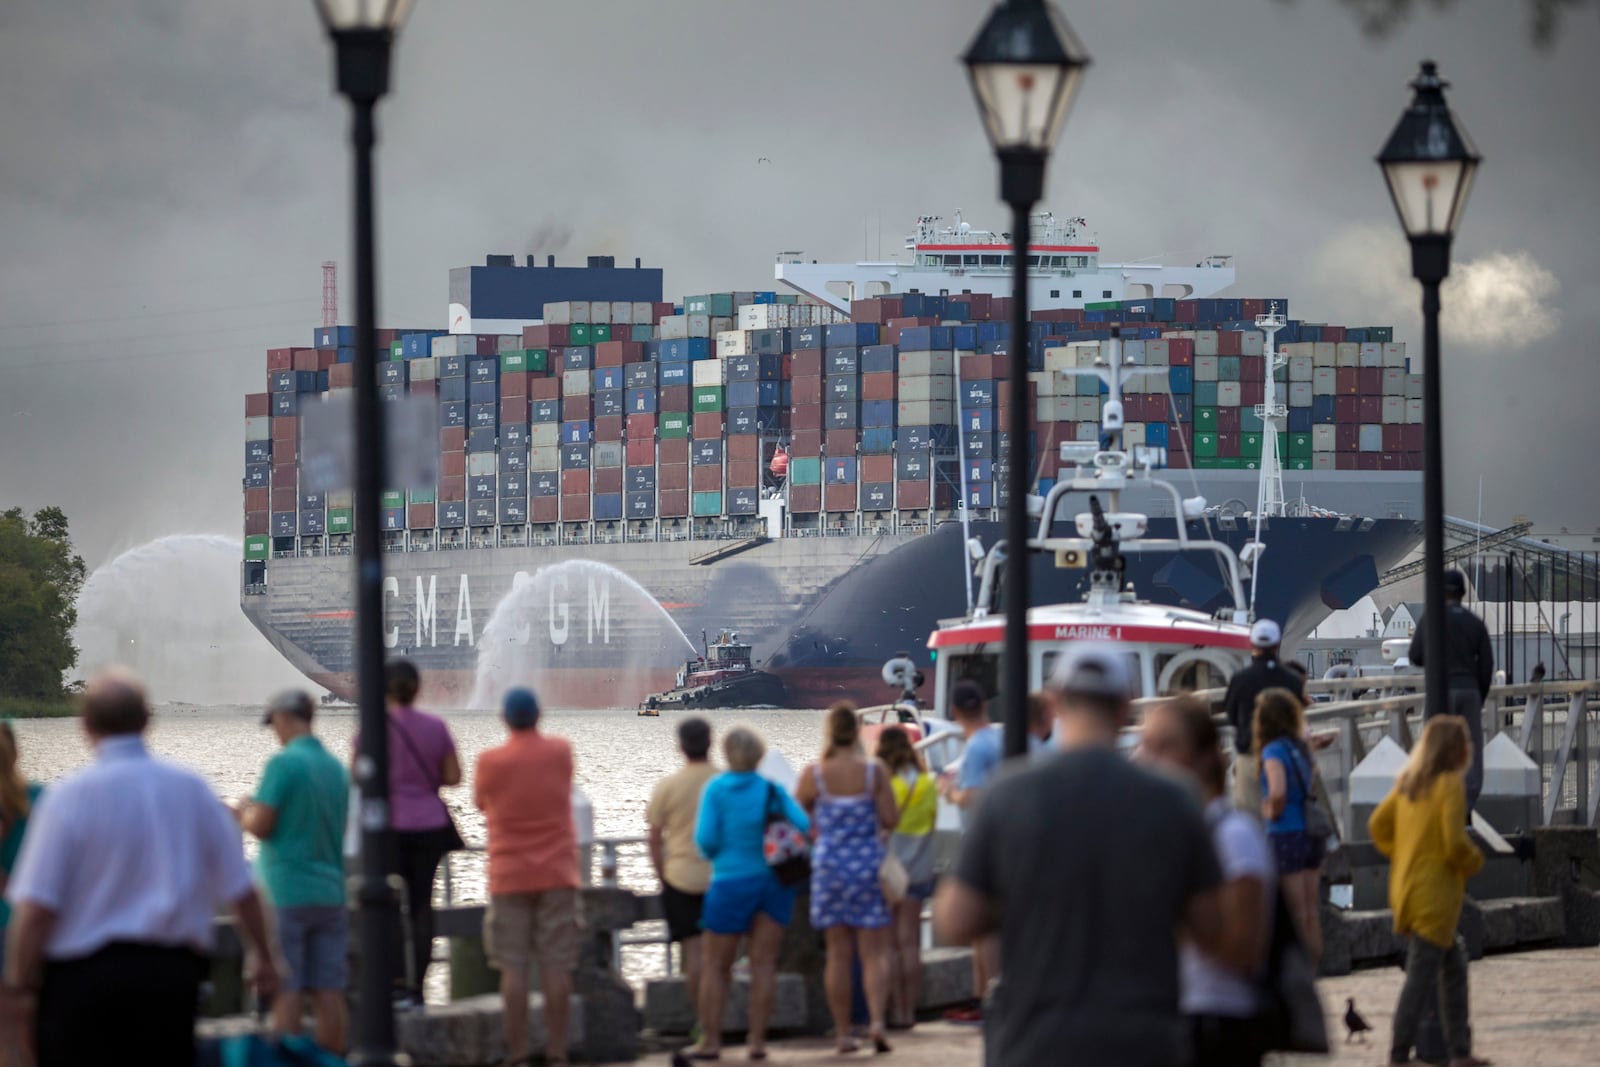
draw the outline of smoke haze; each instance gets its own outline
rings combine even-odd
[[[1600,330],[1592,179],[1600,169],[1591,58],[1600,48],[1600,19],[1570,17],[1548,52],[1529,45],[1524,5],[1484,0],[1418,8],[1393,37],[1377,42],[1334,0],[1134,0],[1102,5],[1067,0],[1062,7],[1096,59],[1049,172],[1049,208],[1088,218],[1111,260],[1235,255],[1241,295],[1288,296],[1294,316],[1355,324],[1393,322],[1402,340],[1417,343],[1419,299],[1373,155],[1405,103],[1417,59],[1435,57],[1455,83],[1451,100],[1486,156],[1458,242],[1445,322],[1449,510],[1472,515],[1483,476],[1486,522],[1525,512],[1544,527],[1600,525],[1597,466],[1568,459],[1589,434],[1599,378],[1587,349]],[[138,4],[13,0],[0,13],[0,503],[64,506],[90,567],[162,534],[240,531],[243,393],[260,389],[266,347],[305,344],[320,319],[321,261],[337,258],[349,309],[347,114],[331,91],[331,58],[309,1],[145,0]],[[773,252],[797,248],[818,259],[896,253],[917,214],[964,212],[977,228],[1005,229],[995,172],[957,56],[987,5],[953,0],[813,0],[791,6],[687,0],[672,4],[425,0],[403,33],[379,126],[381,321],[387,325],[443,326],[449,270],[496,251],[577,258],[602,253],[665,268],[668,294],[770,287]]]

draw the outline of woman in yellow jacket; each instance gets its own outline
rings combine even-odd
[[[1465,893],[1465,882],[1483,866],[1483,855],[1467,835],[1464,773],[1471,760],[1471,742],[1465,723],[1460,717],[1446,715],[1431,718],[1392,790],[1369,820],[1369,832],[1376,847],[1391,860],[1389,894],[1396,932],[1409,937],[1404,983],[1395,1012],[1390,1060],[1394,1064],[1409,1063],[1421,1011],[1427,997],[1436,996],[1452,1067],[1472,1067],[1485,1063],[1471,1055],[1468,1015],[1465,948],[1456,932]]]

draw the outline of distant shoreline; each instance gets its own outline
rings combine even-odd
[[[0,718],[22,719],[43,719],[72,717],[76,715],[78,710],[75,701],[68,697],[45,700],[10,697],[0,697]]]

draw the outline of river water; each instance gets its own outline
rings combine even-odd
[[[659,718],[641,717],[628,709],[601,711],[549,711],[540,722],[542,731],[567,738],[574,748],[578,781],[593,805],[596,837],[642,837],[646,833],[645,806],[654,783],[682,763],[676,747],[676,725],[684,713],[664,712]],[[156,753],[200,772],[225,801],[250,794],[277,743],[270,730],[261,725],[257,707],[169,704],[157,706],[148,741]],[[483,817],[472,805],[472,783],[477,754],[502,742],[506,729],[493,712],[444,712],[460,753],[465,781],[443,792],[464,838],[473,845],[484,841]],[[48,783],[86,764],[92,756],[75,719],[16,721],[23,768],[30,779]],[[816,757],[823,741],[821,712],[761,709],[708,713],[716,728],[742,721],[758,729],[771,747],[798,769]],[[447,893],[458,903],[481,903],[487,898],[482,856],[458,854],[449,863],[448,880],[443,876],[436,882],[436,900],[443,904]],[[335,707],[318,710],[316,731],[335,754],[347,754],[357,725],[355,708]],[[619,853],[619,881],[625,888],[652,891],[658,886],[643,848],[635,845]],[[624,973],[636,980],[661,971],[663,950],[654,945],[625,951]],[[441,968],[436,968],[429,999],[443,996]]]

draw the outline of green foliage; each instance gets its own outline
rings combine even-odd
[[[87,574],[83,559],[73,552],[66,515],[57,507],[39,509],[30,520],[18,507],[0,514],[0,696],[30,700],[60,700],[64,672],[76,664],[78,653],[70,638],[77,619],[75,604]]]

